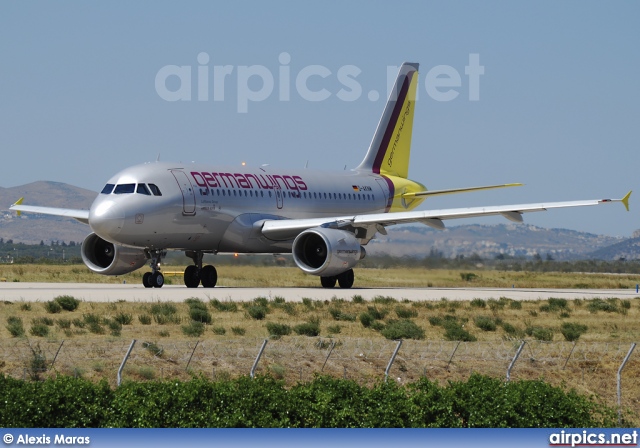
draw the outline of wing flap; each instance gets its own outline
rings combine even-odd
[[[299,233],[307,229],[320,226],[338,228],[349,226],[353,227],[384,226],[411,223],[421,223],[440,229],[444,228],[444,220],[500,215],[512,221],[523,222],[521,214],[526,213],[545,211],[550,209],[593,206],[614,202],[622,202],[628,210],[630,192],[621,199],[604,199],[526,204],[434,210],[387,213],[306,219],[278,220],[267,220],[263,222],[261,229],[262,234],[269,239],[282,241],[295,238]]]

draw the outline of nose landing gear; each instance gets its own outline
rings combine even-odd
[[[160,265],[162,257],[166,256],[166,251],[155,250],[149,251],[150,265],[152,272],[148,272],[143,275],[143,284],[145,288],[149,288],[153,287],[160,288],[164,285],[164,277],[160,270]]]

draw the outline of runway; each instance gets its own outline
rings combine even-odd
[[[167,285],[160,289],[145,288],[141,285],[125,284],[71,283],[0,283],[0,301],[46,302],[60,295],[70,295],[78,299],[90,302],[116,302],[122,300],[136,302],[154,302],[158,301],[179,302],[195,297],[207,301],[213,298],[240,302],[253,300],[258,297],[266,297],[270,299],[281,297],[288,301],[299,302],[304,298],[316,300],[329,300],[333,298],[351,300],[354,295],[361,295],[366,301],[378,296],[392,297],[398,300],[407,299],[411,301],[437,301],[444,298],[454,301],[469,301],[475,298],[488,299],[506,297],[515,300],[544,300],[550,297],[572,299],[612,298],[629,299],[640,296],[635,289],[600,290],[592,289],[531,289],[509,288],[354,288],[350,289],[298,288],[241,288],[217,287],[212,289],[198,288],[188,288],[176,285]]]

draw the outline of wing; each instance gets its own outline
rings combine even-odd
[[[437,190],[422,191],[418,192],[406,193],[402,194],[402,198],[407,198],[427,196],[443,195],[448,194],[453,194],[465,192],[470,192],[486,190],[492,189],[513,187],[520,186],[524,185],[520,183],[512,183],[510,184],[504,184],[485,186],[473,187],[459,188],[455,189]]]
[[[621,199],[608,199],[528,204],[482,207],[388,213],[322,218],[285,220],[268,220],[263,222],[261,230],[263,235],[272,240],[284,241],[295,238],[299,233],[307,229],[320,226],[332,228],[344,228],[356,231],[358,237],[368,242],[376,233],[386,234],[385,227],[398,224],[413,223],[421,223],[439,229],[445,229],[444,220],[475,217],[500,215],[514,222],[523,222],[522,213],[545,211],[557,208],[567,208],[599,205],[614,202],[622,202],[628,211],[631,191]],[[366,234],[362,232],[357,232],[357,228],[366,230]]]
[[[70,209],[36,206],[22,205],[23,198],[21,198],[9,208],[12,210],[17,211],[19,217],[22,212],[27,212],[45,214],[58,216],[75,218],[77,220],[86,224],[89,222],[89,211],[87,210]]]

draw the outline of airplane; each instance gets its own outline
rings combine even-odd
[[[621,201],[628,211],[630,192],[624,198],[418,211],[414,209],[430,196],[519,186],[523,184],[504,184],[443,190],[429,190],[423,185],[408,178],[409,162],[419,64],[405,62],[400,69],[370,145],[362,161],[355,169],[335,172],[279,169],[265,165],[258,167],[229,167],[195,163],[187,164],[156,161],[127,168],[111,177],[88,210],[79,210],[23,205],[23,197],[11,206],[11,210],[71,217],[89,225],[92,232],[83,241],[81,249],[82,259],[91,271],[105,275],[121,275],[138,269],[148,263],[151,270],[143,275],[144,287],[163,287],[164,281],[160,265],[168,250],[183,251],[194,262],[184,270],[184,284],[189,287],[215,288],[218,278],[215,266],[202,264],[204,254],[233,253],[292,253],[295,263],[303,272],[320,277],[322,287],[351,288],[354,282],[354,267],[366,254],[364,246],[378,234],[386,235],[386,226],[408,223],[419,223],[438,229],[445,229],[444,220],[499,215],[513,222],[524,222],[521,214],[558,208],[589,206]]]

